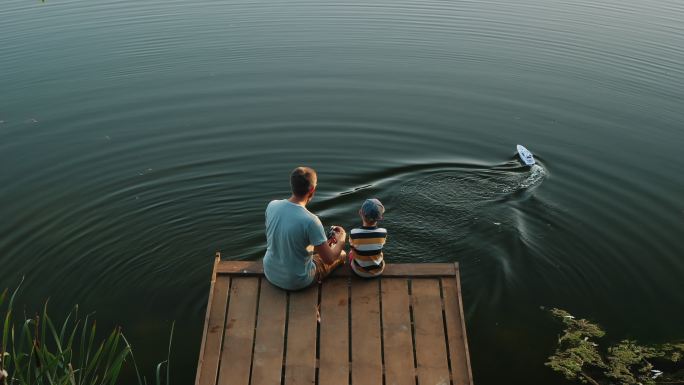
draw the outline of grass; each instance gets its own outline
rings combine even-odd
[[[0,309],[2,309],[2,331],[0,343],[0,385],[116,385],[125,364],[132,364],[139,385],[148,385],[147,378],[141,376],[133,354],[132,346],[118,326],[101,338],[96,321],[90,313],[80,320],[78,305],[66,315],[63,322],[58,324],[49,316],[47,301],[40,314],[30,317],[24,314],[18,317],[13,308],[21,283],[11,294],[5,289],[0,295]],[[170,384],[170,359],[174,328],[172,324],[166,360],[159,363],[156,368],[154,381],[155,385]]]

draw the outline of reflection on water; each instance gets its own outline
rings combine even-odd
[[[341,3],[322,0],[221,2],[168,0],[97,2],[83,0],[35,1],[3,0],[0,10],[0,288],[14,285],[25,274],[24,301],[36,305],[49,296],[54,314],[79,302],[83,310],[96,311],[101,325],[123,325],[144,368],[162,360],[170,320],[177,321],[176,355],[175,384],[191,384],[198,350],[214,251],[233,259],[258,259],[264,254],[263,212],[269,200],[288,197],[287,173],[298,164],[310,165],[319,171],[319,190],[311,206],[326,225],[358,226],[357,210],[364,198],[376,196],[386,203],[387,257],[390,262],[460,262],[475,381],[479,384],[560,382],[542,363],[555,345],[556,329],[538,306],[557,306],[599,322],[616,337],[656,342],[684,338],[684,248],[680,239],[684,221],[683,131],[684,69],[684,7],[680,1],[515,1],[353,0]],[[539,167],[523,168],[512,156],[516,143],[524,143],[540,159]]]

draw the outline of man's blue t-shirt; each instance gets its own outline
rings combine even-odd
[[[322,224],[318,217],[310,212],[304,207],[286,200],[274,200],[269,203],[266,210],[266,226],[267,248],[263,263],[265,276],[273,284],[287,290],[298,290],[311,284],[314,278],[315,266],[312,261],[313,246],[317,246],[327,241]]]

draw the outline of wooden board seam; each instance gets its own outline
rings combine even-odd
[[[256,341],[256,337],[257,327],[259,312],[259,308],[261,292],[261,284],[262,278],[258,278],[257,283],[257,297],[256,301],[254,322],[252,343],[250,364],[248,385],[252,383],[252,376],[254,361],[254,352]]]
[[[460,274],[456,274],[457,293],[457,297],[459,300],[459,309],[461,320],[462,331],[465,350],[465,355],[469,385],[473,385],[473,379],[467,337],[463,307],[460,279]],[[457,273],[459,270],[459,266],[458,261],[454,263]]]
[[[447,326],[446,312],[446,308],[444,298],[444,288],[442,283],[442,279],[439,280],[440,299],[442,316],[442,320],[445,340],[445,344],[447,355],[447,359],[449,374],[449,379],[451,384],[454,384],[454,378],[453,376],[451,351],[449,341],[449,334]]]

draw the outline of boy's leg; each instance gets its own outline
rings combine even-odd
[[[316,282],[320,283],[333,271],[338,267],[345,264],[346,258],[346,254],[343,250],[340,257],[331,264],[326,264],[318,254],[313,254],[313,260],[315,267],[316,265],[315,280]]]

